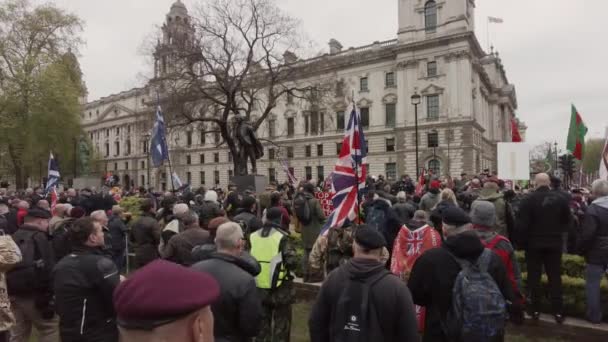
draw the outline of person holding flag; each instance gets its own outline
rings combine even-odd
[[[171,183],[173,192],[175,192],[175,183],[173,177],[174,174],[172,168],[166,137],[166,133],[165,122],[157,93],[157,103],[156,120],[152,131],[151,138],[150,151],[154,167],[160,167],[165,160],[168,161],[169,169],[172,179]]]
[[[59,182],[60,176],[58,164],[51,151],[48,164],[48,178],[45,190],[45,195],[50,193],[51,199],[51,213],[54,213],[56,206],[58,202],[58,195],[56,191],[56,188]]]
[[[361,120],[360,113],[357,109],[354,103],[350,116],[343,140],[339,158],[331,175],[332,191],[334,195],[332,199],[334,210],[328,218],[325,225],[322,230],[322,234],[330,228],[341,228],[346,221],[354,222],[358,215],[358,209],[365,186],[367,175],[367,169],[363,167],[366,163],[366,153],[367,149],[363,130],[361,124]]]

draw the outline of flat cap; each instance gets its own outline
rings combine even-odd
[[[114,293],[113,299],[119,325],[128,328],[139,330],[152,330],[157,327],[174,321],[212,304],[219,296],[219,286],[217,282],[211,275],[162,260],[157,260],[145,266],[117,287]]]
[[[450,206],[443,210],[442,215],[442,221],[449,225],[457,226],[461,226],[470,223],[471,221],[470,217],[461,209],[455,206]]]
[[[386,246],[386,241],[382,234],[375,229],[366,225],[361,225],[356,231],[354,239],[357,244],[365,248],[370,249],[378,249]]]
[[[27,216],[28,217],[46,219],[50,219],[52,216],[50,212],[46,210],[39,208],[32,208],[27,211],[26,217]]]

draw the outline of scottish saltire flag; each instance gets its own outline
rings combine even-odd
[[[57,160],[56,160],[51,151],[48,166],[48,178],[46,186],[45,191],[47,194],[54,188],[58,185],[60,177],[59,169]]]
[[[288,179],[289,183],[293,186],[297,185],[298,181],[298,180],[290,169],[289,166],[288,162],[283,158],[281,158],[280,161],[282,167],[284,172],[285,172]]]
[[[169,156],[167,144],[166,139],[165,124],[159,100],[157,100],[156,120],[152,131],[150,148],[154,167],[160,167],[165,160],[169,160]]]
[[[172,175],[172,180],[174,188],[178,189],[182,187],[183,185],[182,181],[181,180],[175,171]]]
[[[329,228],[341,228],[347,220],[354,221],[358,214],[359,195],[365,187],[365,180],[367,176],[366,163],[366,152],[367,148],[363,131],[361,125],[361,120],[360,113],[354,104],[353,106],[345,132],[339,158],[331,175],[332,191],[334,195],[332,199],[334,210],[329,216],[323,229],[323,233]]]

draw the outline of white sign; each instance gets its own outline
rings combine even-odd
[[[497,143],[498,167],[498,178],[505,180],[530,180],[530,146],[524,143]]]

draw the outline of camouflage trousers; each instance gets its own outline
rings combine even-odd
[[[292,315],[292,309],[291,304],[295,297],[293,297],[293,285],[291,283],[283,285],[272,292],[265,290],[258,290],[262,296],[263,312],[262,320],[259,335],[253,340],[256,342],[289,342],[290,338]]]

